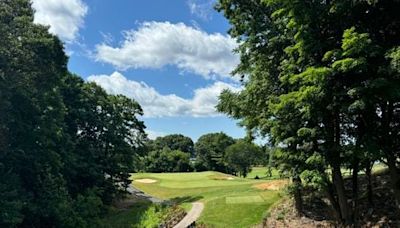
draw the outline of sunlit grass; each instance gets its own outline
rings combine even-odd
[[[254,185],[268,182],[268,180],[256,180],[253,178],[241,178],[228,175],[216,172],[199,172],[197,173],[165,173],[161,174],[147,173],[134,174],[133,179],[142,179],[146,178],[158,180],[156,183],[149,184],[133,182],[136,187],[149,194],[165,199],[171,199],[181,205],[187,210],[191,209],[190,202],[200,201],[205,204],[205,208],[198,222],[200,222],[217,227],[250,227],[261,222],[263,218],[270,206],[280,199],[280,195],[278,191],[259,190],[253,187]],[[262,173],[261,168],[255,168],[254,172]],[[251,173],[250,175],[256,176],[257,174]]]

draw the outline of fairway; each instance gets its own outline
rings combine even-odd
[[[146,179],[157,180],[153,183],[132,182],[134,186],[147,193],[163,199],[170,199],[184,207],[186,210],[190,208],[190,202],[200,201],[205,204],[204,210],[198,222],[217,227],[250,227],[261,222],[266,213],[271,206],[280,199],[279,191],[261,190],[253,187],[260,184],[270,182],[267,180],[262,180],[246,179],[228,175],[222,173],[207,171],[208,172],[186,173],[147,173],[133,174],[132,179]]]
[[[263,198],[261,196],[257,195],[255,196],[244,196],[230,197],[226,197],[226,203],[229,204],[237,204],[254,203],[260,203],[264,202]]]

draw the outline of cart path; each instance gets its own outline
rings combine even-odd
[[[132,185],[130,185],[127,189],[127,191],[131,194],[146,200],[152,201],[150,202],[155,203],[161,203],[165,202],[163,200],[153,196],[147,194],[140,190],[136,188]]]
[[[187,214],[178,224],[173,227],[175,228],[186,228],[189,226],[199,218],[204,208],[204,204],[201,202],[194,202],[193,204],[192,202],[192,207],[190,211]]]

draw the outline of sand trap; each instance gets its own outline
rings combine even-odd
[[[133,180],[136,182],[149,184],[157,182],[157,180],[151,179],[135,179],[137,180]]]
[[[265,183],[254,185],[252,186],[254,187],[261,190],[279,190],[285,187],[288,183],[288,181],[286,180],[273,180]]]
[[[215,180],[234,180],[235,178],[231,176],[226,175],[222,175],[218,174],[217,175],[213,175],[209,176],[210,179]]]

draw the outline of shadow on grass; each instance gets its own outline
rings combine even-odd
[[[181,197],[177,197],[170,199],[171,202],[175,204],[190,203],[198,201],[204,198],[202,197],[204,196],[185,196]]]
[[[147,227],[151,227],[159,225],[160,214],[161,216],[168,206],[166,205],[158,204],[154,204],[148,201],[141,200],[131,204],[128,208],[120,209],[113,208],[108,215],[104,218],[99,227],[109,227],[128,228],[143,227],[143,223]]]

